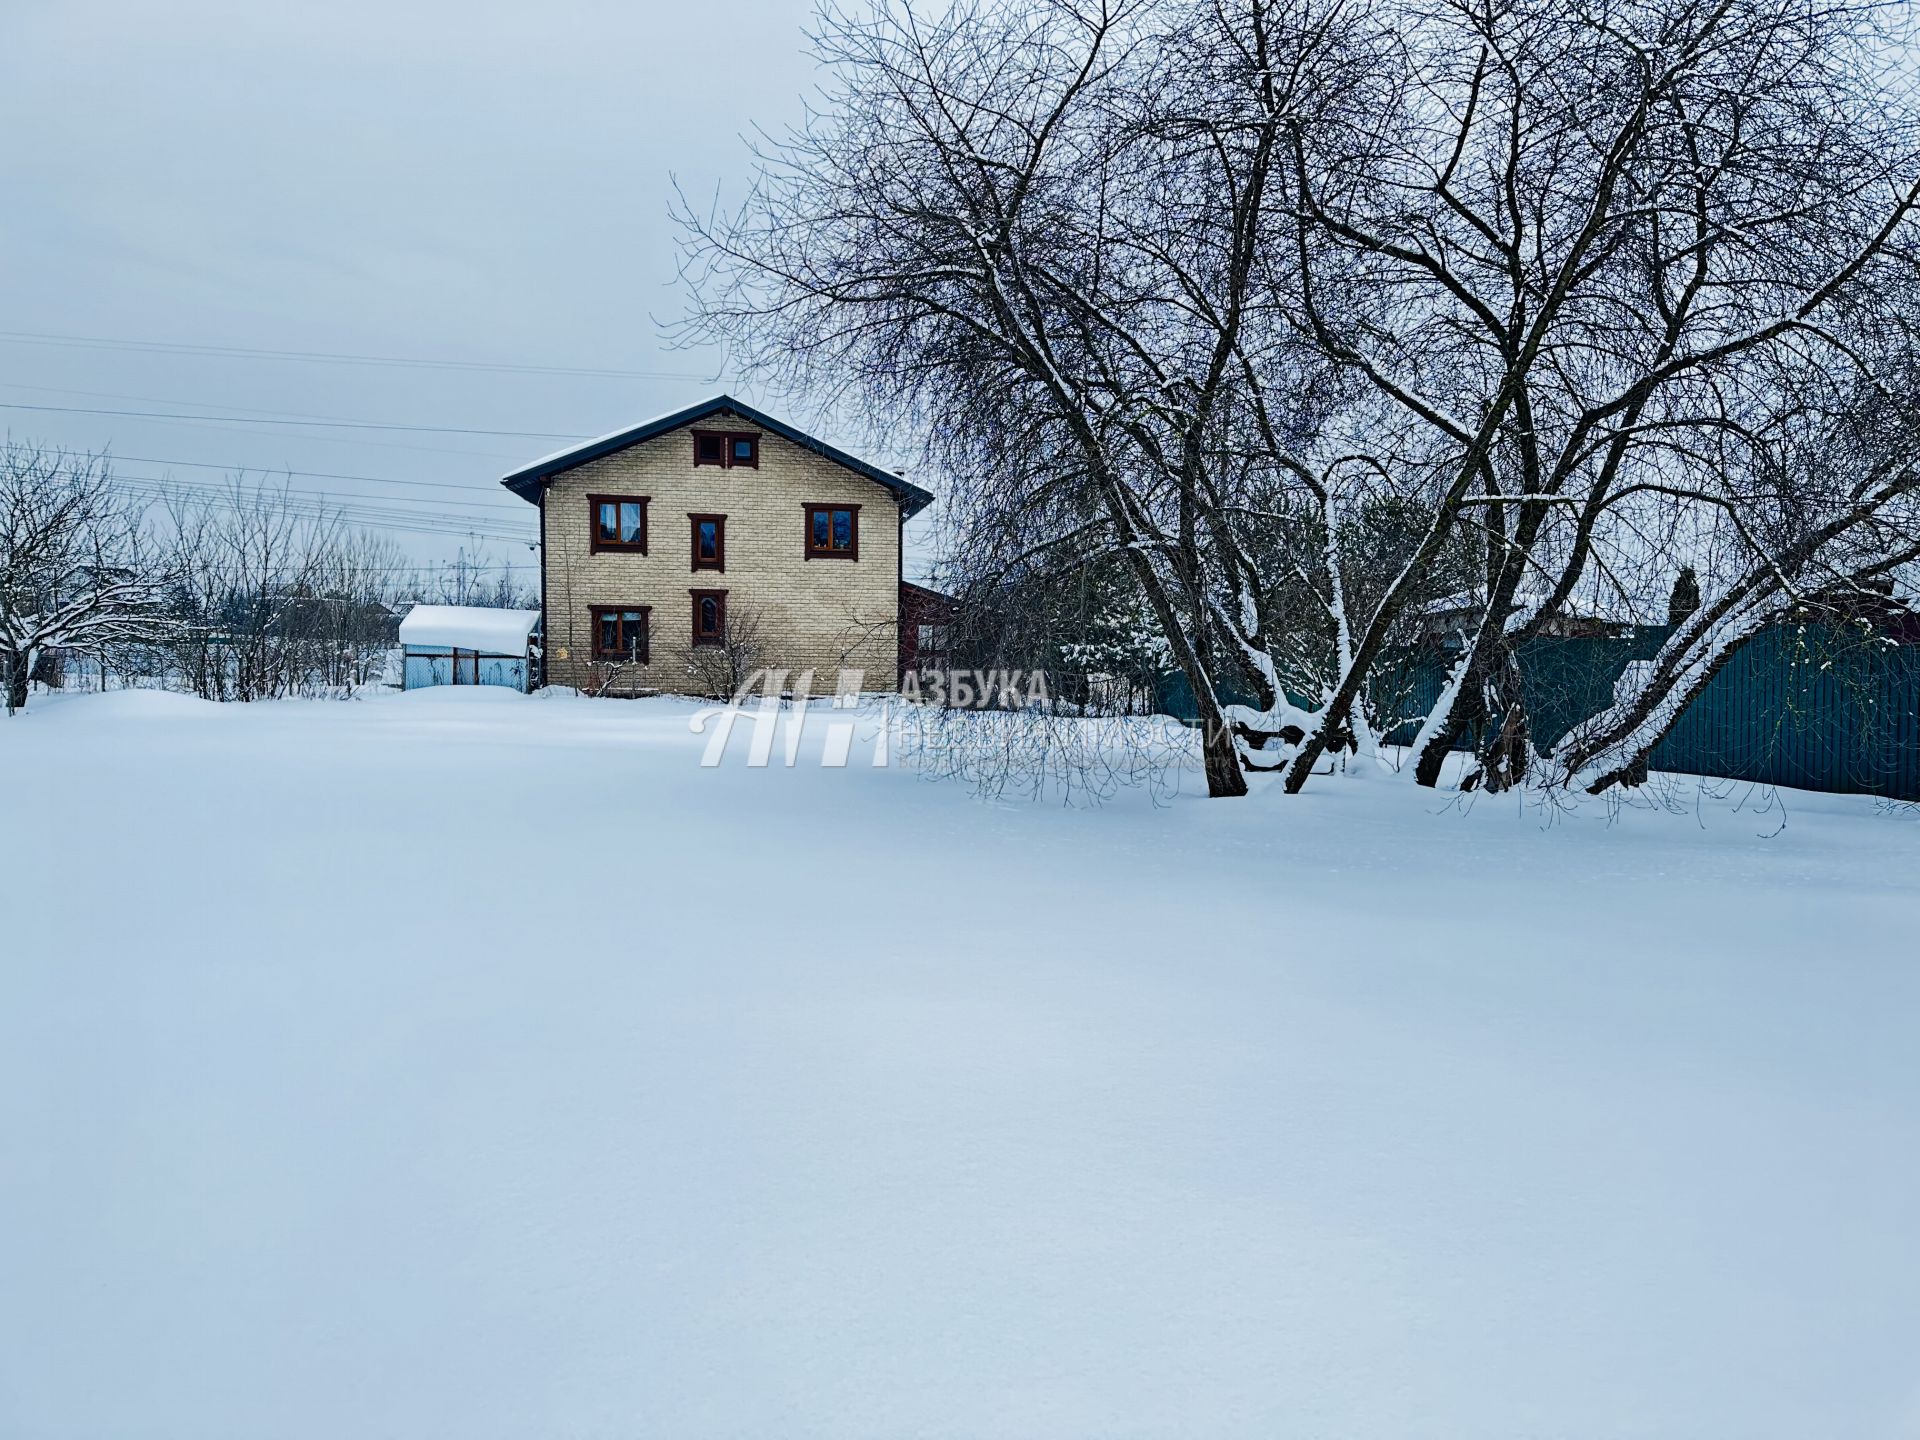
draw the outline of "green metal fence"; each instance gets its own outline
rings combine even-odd
[[[1895,645],[1857,629],[1808,624],[1770,626],[1734,653],[1652,754],[1653,768],[1834,792],[1875,794],[1920,801],[1920,645]],[[1536,746],[1551,748],[1577,723],[1611,704],[1613,685],[1630,662],[1652,658],[1668,635],[1665,627],[1640,627],[1625,639],[1540,638],[1520,649],[1521,676]],[[1438,655],[1410,656],[1395,684],[1399,716],[1422,716],[1438,700],[1446,664]],[[1158,695],[1162,712],[1191,720],[1196,711],[1183,675],[1167,675]],[[1409,719],[1385,737],[1391,744],[1411,742],[1419,722]]]
[[[1851,631],[1811,625],[1770,627],[1735,652],[1652,755],[1655,767],[1827,791],[1875,794],[1920,801],[1920,646],[1889,646]]]

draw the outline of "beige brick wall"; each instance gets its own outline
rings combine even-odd
[[[788,440],[732,418],[717,415],[556,476],[549,482],[544,509],[546,670],[549,683],[600,689],[609,671],[593,666],[590,606],[650,606],[650,664],[621,666],[608,689],[614,693],[691,692],[700,688],[689,669],[693,589],[725,589],[730,623],[755,615],[765,643],[764,665],[793,671],[815,669],[815,690],[831,691],[842,665],[863,669],[865,690],[896,688],[900,514],[898,502],[886,488]],[[588,495],[648,496],[648,553],[592,553]],[[809,501],[859,505],[858,560],[805,558],[803,505]],[[693,465],[694,428],[759,433],[759,468]],[[725,514],[725,571],[692,570],[691,512]]]

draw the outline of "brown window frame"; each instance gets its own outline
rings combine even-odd
[[[590,651],[595,662],[635,663],[643,665],[650,665],[651,625],[651,605],[590,605]],[[635,613],[641,615],[642,642],[637,655],[631,655],[627,650],[603,651],[600,645],[600,630],[602,617],[609,614],[617,616]],[[624,622],[615,622],[623,627],[622,636],[624,640]]]
[[[696,588],[690,590],[691,604],[691,644],[696,647],[723,647],[726,643],[726,633],[727,589]],[[701,628],[701,613],[703,600],[712,599],[717,602],[719,633],[714,635],[705,635]]]
[[[725,572],[726,526],[726,517],[725,513],[701,512],[689,512],[691,571],[710,571],[721,573]],[[700,552],[700,526],[706,522],[714,522],[716,530],[716,556],[710,560],[702,558]]]
[[[696,467],[713,466],[720,468],[759,468],[759,444],[762,434],[757,431],[721,431],[697,428],[691,431],[693,438],[693,462]],[[721,443],[721,458],[717,460],[702,459],[700,452],[701,439],[719,439]],[[740,459],[734,455],[735,443],[743,440],[751,443],[752,453],[748,459]]]
[[[588,494],[590,553],[620,553],[647,554],[650,526],[650,497],[632,495]],[[601,539],[598,517],[599,507],[609,503],[617,506],[625,504],[638,504],[640,508],[640,538],[638,543]],[[618,513],[616,509],[616,530],[618,525]]]
[[[803,506],[804,517],[803,536],[803,557],[808,560],[817,559],[829,559],[859,561],[860,505],[835,502],[805,502]],[[850,547],[846,549],[816,548],[813,539],[815,514],[829,512],[829,540],[832,532],[831,511],[850,511]]]

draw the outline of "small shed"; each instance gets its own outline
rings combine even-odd
[[[440,605],[416,605],[400,622],[399,639],[403,649],[403,689],[410,690],[440,685],[491,685],[527,691],[533,674],[533,639],[540,617],[539,611]]]

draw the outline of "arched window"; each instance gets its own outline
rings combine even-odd
[[[695,646],[720,645],[725,644],[726,610],[726,590],[692,590],[692,639]]]

